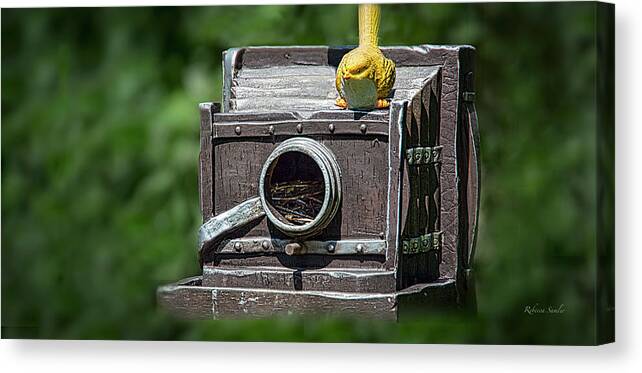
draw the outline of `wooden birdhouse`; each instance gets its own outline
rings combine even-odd
[[[394,320],[407,310],[424,310],[475,304],[471,270],[479,204],[479,159],[477,121],[474,104],[474,48],[467,46],[423,46],[382,48],[385,55],[397,64],[396,81],[388,110],[354,111],[334,107],[336,66],[349,48],[313,47],[253,47],[227,50],[224,54],[223,104],[201,103],[200,201],[204,223],[199,232],[198,252],[203,274],[158,289],[159,303],[181,316],[212,318],[311,313],[356,315]]]

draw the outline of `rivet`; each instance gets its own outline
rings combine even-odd
[[[384,239],[385,237],[385,233],[384,232],[380,232],[379,235],[381,239]]]
[[[333,123],[331,123],[328,125],[328,129],[332,134],[335,130],[335,127]]]
[[[234,249],[239,252],[240,252],[242,248],[242,244],[240,242],[236,242],[234,245]]]
[[[363,253],[364,251],[364,245],[362,244],[357,244],[356,249],[357,253]]]
[[[335,246],[333,244],[329,244],[328,246],[327,244],[327,251],[332,253],[333,252],[335,251]]]
[[[299,123],[298,125],[297,123],[296,129],[298,133],[302,133],[303,129],[303,127],[301,123]]]
[[[268,250],[270,246],[269,242],[266,240],[264,240],[261,245],[264,250]]]
[[[238,135],[242,134],[241,133],[241,128],[240,126],[236,126],[235,129],[235,133]]]
[[[360,127],[359,126],[361,132],[364,133],[365,133],[367,129],[367,125],[365,124],[361,124]]]
[[[268,131],[270,135],[273,135],[275,131],[275,129],[273,125],[271,125],[270,127],[269,125]]]

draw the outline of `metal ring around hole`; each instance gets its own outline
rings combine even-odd
[[[277,146],[264,163],[259,179],[259,195],[267,218],[281,231],[293,237],[306,237],[314,235],[324,229],[336,215],[341,201],[341,176],[339,167],[335,157],[331,151],[322,144],[309,138],[297,137],[286,140]],[[273,208],[268,202],[265,191],[266,179],[271,168],[279,157],[288,152],[298,152],[306,155],[312,159],[320,169],[324,179],[324,199],[320,210],[312,221],[301,225],[297,225],[285,223],[274,214]]]

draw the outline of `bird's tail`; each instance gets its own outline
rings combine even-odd
[[[358,9],[359,19],[359,45],[367,45],[378,46],[378,35],[380,20],[380,6],[376,4],[360,4]]]

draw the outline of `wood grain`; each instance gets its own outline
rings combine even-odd
[[[199,196],[200,206],[203,218],[203,222],[213,216],[213,197],[214,193],[213,178],[213,153],[214,149],[212,143],[212,117],[213,113],[220,111],[220,105],[213,103],[204,103],[199,106],[200,110],[200,143],[199,166]]]
[[[335,270],[322,269],[314,270],[305,270],[280,267],[245,267],[211,266],[203,267],[203,286],[210,286],[244,288],[265,288],[287,290],[326,290],[368,293],[394,292],[396,290],[395,271],[357,269]]]
[[[346,136],[315,135],[309,136],[327,146],[336,156],[342,174],[343,194],[342,207],[338,215],[326,230],[325,239],[370,238],[377,238],[386,230],[387,190],[385,186],[388,176],[388,161],[387,142],[385,138],[367,135],[359,136]],[[216,143],[214,161],[215,166],[214,185],[216,190],[214,208],[216,214],[226,211],[241,202],[258,195],[258,180],[264,161],[283,138],[246,139],[241,146],[235,141]],[[248,231],[247,235],[261,236],[280,235],[264,218],[259,224]]]
[[[331,110],[340,111],[334,104],[337,94],[334,79],[336,72],[336,67],[325,65],[280,65],[256,68],[247,67],[240,69],[231,84],[229,95],[230,99],[229,106],[231,112],[262,111],[278,112],[283,111],[295,111],[302,117],[309,117],[312,113],[322,110]],[[396,100],[410,99],[417,90],[421,90],[426,79],[435,73],[439,68],[434,66],[398,66],[396,73],[396,81],[392,92],[391,99]]]
[[[384,54],[397,63],[397,79],[391,95],[392,104],[389,110],[357,111],[336,109],[334,79],[337,63],[351,47],[260,47],[234,49],[226,53],[223,113],[214,104],[202,104],[201,109],[200,193],[203,216],[210,217],[258,194],[258,177],[265,159],[279,143],[290,137],[305,136],[321,142],[334,153],[341,169],[343,185],[343,201],[337,216],[316,240],[383,239],[389,241],[386,255],[349,255],[339,258],[323,255],[290,256],[279,252],[231,253],[211,253],[204,257],[204,284],[173,287],[165,298],[184,306],[186,301],[174,297],[179,293],[199,304],[208,303],[201,292],[210,291],[210,314],[225,315],[246,311],[251,315],[266,315],[272,312],[331,312],[337,307],[357,313],[383,306],[375,314],[398,315],[397,306],[388,307],[386,301],[405,299],[402,293],[389,297],[393,289],[411,289],[407,300],[430,299],[426,304],[451,304],[466,295],[460,281],[471,268],[479,202],[479,181],[477,120],[474,105],[462,101],[463,92],[472,91],[474,48],[466,46],[421,46],[383,48]],[[401,256],[399,246],[400,240],[443,230],[442,250]],[[404,150],[413,146],[442,146],[441,162],[417,167],[407,167]],[[233,237],[264,237],[287,238],[264,218],[238,230]],[[358,294],[349,301],[321,293],[321,289]],[[423,284],[429,281],[448,290],[428,293]],[[372,278],[357,281],[356,271],[373,272]],[[379,292],[388,294],[378,298],[358,297]],[[262,299],[243,309],[238,305],[252,303],[251,297]],[[195,305],[195,314],[202,315],[204,308]],[[304,291],[291,294],[286,291]]]
[[[445,307],[456,307],[456,292],[454,280],[439,281],[429,284],[417,284],[398,292],[368,294],[349,292],[290,290],[260,289],[202,286],[202,279],[197,277],[160,287],[157,293],[158,302],[177,317],[202,319],[213,318],[252,318],[273,317],[281,315],[317,315],[324,316],[374,319],[395,321],[401,316],[418,311],[443,309]]]

